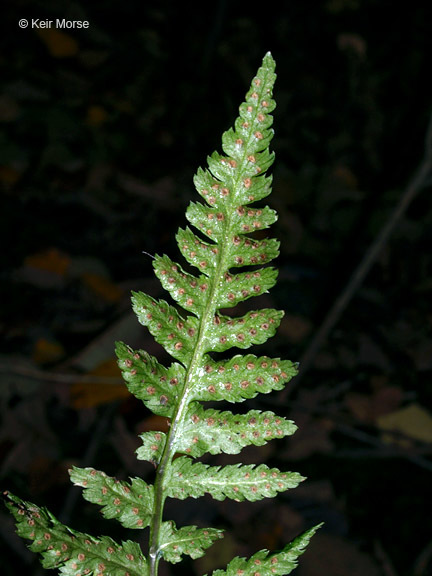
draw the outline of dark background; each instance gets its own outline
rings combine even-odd
[[[69,489],[67,469],[71,464],[90,465],[121,477],[152,474],[150,469],[135,460],[136,433],[163,424],[148,415],[120,384],[113,356],[115,338],[160,355],[160,351],[130,313],[129,290],[142,289],[156,297],[164,295],[152,275],[150,254],[165,252],[178,259],[174,236],[189,201],[195,198],[192,175],[220,145],[220,134],[234,123],[238,107],[264,54],[270,49],[277,63],[274,190],[269,202],[280,214],[272,233],[281,240],[280,282],[263,302],[287,310],[278,336],[267,347],[268,352],[298,361],[307,351],[313,336],[372,242],[378,237],[422,161],[432,104],[431,63],[432,10],[429,3],[347,0],[271,4],[219,1],[212,3],[109,1],[99,2],[7,2],[2,5],[0,131],[1,241],[1,383],[0,486],[49,508],[78,530],[127,537]],[[178,565],[174,572],[208,573],[237,554],[247,555],[262,547],[278,548],[302,530],[322,520],[326,523],[300,561],[299,576],[417,576],[431,574],[431,462],[432,336],[431,174],[394,228],[391,235],[295,389],[282,399],[274,395],[254,404],[292,417],[301,428],[292,439],[245,453],[243,459],[298,470],[309,478],[301,487],[274,500],[250,505],[216,504],[208,499],[172,505],[170,511],[179,523],[226,526],[230,534],[216,551],[195,564]],[[6,514],[0,511],[2,574],[40,574],[37,560],[23,549]],[[19,29],[19,18],[89,20],[86,30]]]

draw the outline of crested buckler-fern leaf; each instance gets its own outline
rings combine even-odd
[[[107,518],[116,518],[125,528],[146,528],[150,523],[153,504],[153,487],[138,478],[133,479],[131,483],[118,480],[92,468],[79,469],[74,467],[70,472],[70,476],[73,483],[84,488],[83,497],[90,502],[103,506],[102,513]]]
[[[269,575],[283,576],[291,573],[298,563],[297,560],[300,555],[303,554],[310,540],[313,535],[321,525],[308,530],[294,540],[278,553],[271,553],[267,550],[261,550],[248,559],[235,557],[228,565],[226,570],[215,570],[212,576],[252,576],[268,574]]]
[[[296,487],[303,478],[297,473],[283,473],[275,468],[271,469],[262,463],[258,466],[237,464],[223,466],[210,466],[200,462],[192,464],[189,458],[182,457],[175,460],[171,469],[171,477],[168,484],[168,495],[176,498],[199,497],[207,493],[211,494],[215,499],[222,500],[228,498],[238,501],[248,500],[255,501],[263,498],[276,496],[277,492]],[[187,483],[183,479],[187,477]]]
[[[194,559],[204,556],[205,550],[217,540],[223,537],[222,530],[212,528],[200,529],[195,526],[185,526],[179,529],[176,528],[173,521],[162,522],[161,531],[161,554],[164,559],[172,563],[176,563],[181,561],[181,557],[184,553]]]
[[[128,389],[153,413],[168,420],[167,431],[148,431],[141,435],[142,444],[137,451],[137,457],[152,463],[156,469],[154,485],[137,478],[120,481],[92,468],[72,468],[71,481],[82,488],[85,499],[100,506],[104,518],[115,519],[128,529],[149,528],[149,551],[147,559],[134,542],[116,543],[107,537],[95,538],[76,532],[61,524],[48,512],[8,494],[7,501],[17,521],[19,534],[32,540],[31,549],[41,553],[44,567],[59,569],[65,576],[157,576],[160,559],[177,564],[185,554],[197,559],[223,534],[220,529],[191,526],[177,527],[173,521],[165,518],[164,510],[166,498],[197,498],[207,494],[217,500],[256,501],[296,487],[304,478],[295,472],[278,470],[263,463],[251,464],[210,465],[196,459],[206,454],[237,454],[248,445],[261,446],[270,441],[292,435],[297,428],[293,422],[270,411],[250,410],[238,414],[226,409],[217,409],[217,402],[239,403],[283,388],[297,374],[297,365],[291,361],[243,351],[264,343],[275,334],[284,312],[271,308],[253,309],[231,315],[230,310],[237,305],[269,291],[277,282],[277,270],[268,264],[279,255],[279,241],[262,233],[277,220],[277,212],[260,202],[270,194],[272,179],[266,173],[275,158],[269,147],[273,134],[271,113],[275,107],[272,92],[275,76],[275,62],[268,52],[251,85],[234,126],[222,135],[222,155],[216,152],[208,157],[208,167],[197,172],[193,182],[203,201],[190,203],[185,213],[189,226],[179,230],[176,237],[180,253],[186,262],[181,265],[165,255],[157,255],[153,262],[155,274],[167,292],[167,301],[137,291],[132,297],[133,308],[139,320],[174,360],[166,367],[147,352],[116,343],[118,362]],[[262,550],[249,559],[235,558],[224,570],[216,570],[213,576],[290,574],[316,528],[306,532],[277,554]]]
[[[48,511],[33,504],[20,499],[7,492],[5,496],[8,507],[16,519],[18,532],[21,537],[31,539],[30,550],[41,555],[43,568],[58,568],[60,573],[65,576],[92,575],[103,574],[111,576],[146,576],[148,572],[148,564],[137,543],[130,541],[123,542],[119,544],[105,536],[98,538],[73,530],[62,524]]]

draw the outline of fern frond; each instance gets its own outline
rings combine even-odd
[[[116,342],[116,351],[119,366],[122,371],[123,377],[130,392],[143,401],[147,408],[157,415],[171,417],[174,409],[178,402],[179,395],[184,381],[185,370],[180,364],[174,363],[168,368],[159,363],[154,357],[141,350],[136,351],[120,342]]]
[[[198,237],[188,226],[186,229],[179,229],[176,236],[177,243],[182,254],[186,261],[193,266],[194,266],[207,277],[211,277],[216,269],[218,261],[219,249],[212,243],[205,242]]]
[[[282,472],[276,468],[270,468],[263,464],[257,466],[236,464],[223,466],[210,466],[200,462],[192,463],[188,457],[180,457],[175,460],[171,468],[171,473],[167,486],[167,492],[170,497],[182,499],[189,497],[198,498],[207,493],[217,500],[228,498],[238,501],[248,500],[255,501],[274,496],[279,492],[294,488],[304,479],[300,474],[293,472]]]
[[[259,296],[269,291],[276,283],[278,271],[271,267],[255,269],[254,271],[248,272],[243,272],[239,273],[227,272],[222,281],[227,289],[219,291],[216,303],[218,308],[230,308],[235,306],[239,303],[255,296]]]
[[[275,76],[275,62],[268,53],[251,85],[234,126],[222,135],[222,154],[215,152],[207,158],[207,169],[199,168],[194,178],[195,187],[203,202],[191,202],[186,211],[189,226],[179,229],[176,238],[179,250],[191,268],[192,273],[165,255],[154,257],[153,270],[172,301],[156,299],[142,292],[133,292],[132,305],[139,321],[175,361],[166,367],[145,351],[135,350],[120,342],[115,345],[118,362],[128,389],[153,413],[167,419],[162,431],[148,431],[141,435],[142,445],[136,451],[137,457],[155,465],[155,481],[151,485],[138,478],[120,481],[92,468],[74,468],[70,471],[71,481],[82,488],[85,499],[100,506],[103,517],[117,520],[127,529],[150,528],[148,556],[144,557],[138,544],[129,541],[119,544],[104,536],[97,538],[73,530],[62,524],[46,510],[6,493],[7,504],[16,520],[19,535],[32,540],[31,549],[41,554],[44,568],[56,568],[65,576],[157,576],[160,559],[177,564],[185,554],[197,559],[223,534],[220,529],[189,526],[177,528],[174,522],[165,520],[164,507],[167,498],[197,498],[209,493],[215,500],[255,501],[295,487],[304,479],[301,475],[260,464],[213,466],[193,460],[207,454],[237,454],[248,445],[261,446],[272,440],[292,435],[296,429],[294,422],[268,411],[250,410],[242,414],[202,406],[204,402],[240,402],[281,389],[297,374],[297,364],[287,360],[237,352],[264,343],[275,334],[284,312],[270,308],[250,310],[241,315],[227,313],[235,306],[269,291],[276,283],[278,271],[267,264],[279,255],[279,240],[262,235],[277,219],[277,213],[269,207],[255,204],[270,195],[272,178],[265,174],[275,158],[269,147],[273,134],[271,113],[275,107],[272,92]],[[214,576],[245,576],[286,575],[293,570],[317,526],[306,532],[276,554],[263,550],[248,559],[235,558],[225,570],[215,570]],[[224,353],[223,359],[213,354]]]
[[[190,395],[190,400],[211,401],[225,400],[234,403],[253,398],[260,393],[268,393],[275,390],[282,390],[287,382],[293,378],[298,372],[297,364],[290,361],[277,358],[261,357],[250,354],[246,355],[236,355],[227,360],[215,361],[208,355],[203,356],[203,367]],[[167,369],[144,351],[135,351],[121,343],[117,343],[116,351],[125,382],[131,392],[156,414],[170,417],[177,401],[184,382],[185,370],[180,364],[174,363]],[[237,326],[245,326],[241,323]]]
[[[227,360],[215,361],[209,356],[204,356],[204,366],[199,375],[199,379],[191,392],[191,398],[202,401],[213,401],[224,400],[230,402],[241,402],[247,399],[253,398],[260,393],[267,393],[277,390],[282,390],[287,382],[298,373],[297,365],[287,360],[281,360],[277,358],[270,358],[266,356],[260,357],[249,354],[247,355],[236,355]]]
[[[161,531],[161,539],[163,543],[160,548],[160,554],[167,562],[176,563],[181,561],[181,556],[185,554],[194,559],[201,557],[205,554],[205,550],[209,547],[217,540],[223,537],[223,531],[219,529],[209,528],[198,528],[195,526],[187,526],[177,529],[173,521],[162,522]]]
[[[158,277],[164,289],[168,291],[173,299],[179,303],[185,310],[192,312],[199,316],[199,312],[205,304],[206,292],[209,286],[207,277],[204,274],[197,277],[184,271],[180,265],[174,262],[166,255],[161,256],[157,255],[153,264],[156,276]]]
[[[267,550],[261,550],[248,559],[237,557],[232,560],[228,565],[226,570],[216,570],[212,572],[212,576],[253,576],[270,574],[268,575],[284,576],[289,574],[298,566],[298,557],[303,554],[311,538],[322,525],[320,524],[303,533],[286,546],[279,552],[275,553],[271,553]]]
[[[184,319],[175,308],[162,300],[156,300],[140,291],[139,293],[133,293],[132,301],[134,310],[140,323],[146,326],[157,342],[162,345],[171,356],[179,360],[186,366],[194,352],[199,325],[197,318],[190,316]]]
[[[280,439],[294,433],[297,428],[293,422],[282,417],[276,416],[272,411],[262,412],[258,410],[252,410],[244,414],[234,414],[228,411],[220,411],[213,409],[205,409],[198,403],[193,402],[190,406],[182,431],[182,436],[176,443],[176,451],[194,457],[200,457],[206,453],[217,454],[221,453],[236,454],[243,448],[250,445],[260,446],[275,438]]]
[[[219,314],[215,315],[213,323],[212,330],[208,332],[205,345],[205,351],[224,352],[233,347],[244,349],[248,348],[253,345],[263,344],[274,335],[283,317],[283,312],[272,309],[262,309],[258,311],[252,311],[239,318],[232,318]]]
[[[70,478],[73,483],[84,488],[83,497],[88,501],[102,506],[102,514],[109,519],[116,518],[125,528],[145,528],[150,524],[153,508],[153,486],[148,485],[141,478],[134,478],[131,483],[118,480],[92,468],[81,468],[73,467],[70,471]]]
[[[137,459],[147,461],[157,466],[160,462],[166,443],[166,434],[158,431],[151,431],[143,433],[139,436],[143,444],[136,451]]]
[[[120,545],[110,538],[105,536],[98,538],[71,529],[59,522],[48,510],[22,500],[10,493],[5,493],[6,504],[16,520],[18,536],[31,540],[30,550],[41,555],[43,568],[57,568],[63,576],[76,576],[80,574],[106,574],[110,576],[146,576],[148,572],[147,562],[138,544],[131,541],[122,542]]]

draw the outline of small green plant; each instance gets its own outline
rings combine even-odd
[[[177,242],[183,257],[199,274],[188,272],[165,255],[154,258],[155,274],[177,305],[153,298],[141,292],[132,294],[133,307],[138,319],[175,360],[168,368],[147,353],[119,342],[115,348],[127,388],[152,412],[169,420],[169,432],[150,431],[141,435],[142,445],[137,451],[137,458],[152,462],[156,468],[154,485],[136,477],[130,481],[120,481],[92,468],[73,468],[70,472],[72,483],[82,487],[84,499],[101,506],[105,518],[114,518],[128,529],[149,529],[148,555],[133,541],[118,543],[105,536],[97,538],[62,525],[49,511],[5,492],[6,503],[16,520],[18,535],[31,541],[30,550],[41,554],[43,567],[56,569],[65,576],[157,576],[160,559],[175,564],[185,555],[198,559],[222,534],[222,530],[212,527],[178,526],[163,517],[166,498],[198,498],[207,493],[217,500],[256,501],[295,487],[304,479],[296,472],[283,472],[264,464],[212,466],[197,460],[205,454],[237,454],[247,445],[259,445],[293,434],[296,428],[293,422],[268,411],[251,410],[241,415],[204,406],[206,402],[224,401],[235,403],[282,388],[298,371],[291,361],[250,354],[224,355],[231,348],[245,349],[264,342],[275,334],[284,312],[271,309],[252,310],[240,317],[226,315],[223,311],[269,290],[276,283],[277,269],[264,266],[278,255],[279,241],[253,234],[269,227],[278,217],[270,207],[250,207],[271,193],[271,177],[264,175],[275,157],[268,148],[273,134],[271,113],[275,106],[272,94],[275,62],[268,52],[252,83],[233,128],[224,133],[222,139],[223,155],[215,153],[208,158],[208,170],[200,169],[194,179],[195,187],[206,203],[191,203],[186,212],[187,220],[198,230],[199,236],[188,227],[178,231]],[[290,574],[317,527],[305,532],[279,552],[259,551],[248,559],[236,557],[222,570],[213,571],[214,576],[232,575],[255,576]]]

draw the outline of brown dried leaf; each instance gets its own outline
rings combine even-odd
[[[432,443],[432,417],[430,413],[417,403],[412,404],[394,412],[382,416],[377,419],[377,423],[380,429],[384,431],[389,431],[398,432],[408,437],[399,439],[396,442],[403,446],[409,446],[411,440]],[[396,441],[394,437],[388,434],[383,434],[383,441],[388,442]]]
[[[60,360],[64,357],[65,351],[61,343],[41,337],[42,338],[37,339],[34,345],[32,352],[32,358],[33,362],[39,365],[51,364]]]
[[[123,297],[123,290],[120,288],[107,277],[97,274],[86,272],[81,277],[83,284],[87,287],[98,297],[109,303],[116,303]]]
[[[389,385],[378,389],[370,395],[354,392],[347,393],[345,397],[345,404],[351,413],[360,421],[366,423],[374,423],[380,418],[395,411],[401,403],[403,399],[403,390],[398,387]]]
[[[123,399],[129,398],[130,394],[126,386],[121,382],[120,373],[118,368],[116,359],[111,358],[104,361],[88,373],[91,378],[86,380],[86,376],[83,376],[82,380],[77,382],[71,386],[71,403],[74,408],[79,409],[89,408]],[[92,381],[94,377],[98,377],[102,380],[99,382]],[[115,379],[119,379],[118,383],[112,380]],[[103,378],[108,378],[105,382]]]
[[[78,42],[71,36],[54,28],[49,28],[45,29],[39,28],[35,31],[45,45],[52,56],[56,58],[63,58],[75,56],[78,52],[79,49]]]

